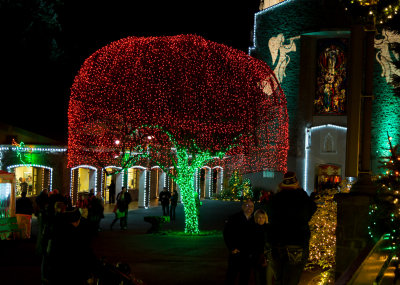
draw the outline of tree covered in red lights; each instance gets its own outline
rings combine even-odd
[[[136,164],[147,165],[148,161],[159,166],[173,177],[180,189],[185,210],[186,232],[198,233],[198,222],[195,208],[194,173],[199,167],[216,160],[230,169],[239,168],[242,173],[259,171],[266,168],[285,172],[288,144],[288,121],[285,97],[272,71],[266,64],[239,51],[194,35],[179,36],[139,38],[129,37],[114,42],[97,51],[86,60],[75,78],[71,93],[68,116],[69,120],[68,163],[69,167],[87,164],[102,167],[114,165],[125,169]],[[171,165],[176,169],[173,173],[168,172]]]

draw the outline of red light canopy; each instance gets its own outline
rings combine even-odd
[[[116,165],[116,158],[127,151],[142,150],[138,145],[152,144],[158,146],[157,158],[170,164],[171,147],[187,148],[190,152],[196,151],[223,152],[227,157],[224,161],[247,172],[259,171],[266,168],[285,172],[288,144],[288,119],[285,96],[271,69],[263,62],[249,56],[242,52],[194,35],[180,35],[178,36],[138,38],[130,37],[113,42],[97,51],[86,60],[75,78],[71,91],[68,117],[69,121],[68,162],[69,167],[85,164],[96,165]]]

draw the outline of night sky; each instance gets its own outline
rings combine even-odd
[[[79,0],[0,0],[0,29],[2,37],[1,46],[2,87],[0,121],[67,142],[67,116],[69,93],[74,77],[85,59],[98,49],[113,41],[129,36],[153,36],[187,34],[196,34],[213,41],[227,45],[246,52],[251,44],[251,34],[253,26],[254,13],[258,11],[259,0],[230,1],[209,0],[193,1],[129,1],[115,0],[111,1]]]

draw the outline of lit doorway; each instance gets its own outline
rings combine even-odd
[[[39,195],[42,190],[45,189],[52,190],[52,179],[53,169],[49,167],[45,166],[35,165],[18,165],[14,166],[10,166],[7,168],[9,172],[13,171],[15,173],[16,181],[15,187],[16,193],[16,197],[20,197],[22,192],[27,192],[27,196],[34,196]]]
[[[85,193],[89,193],[90,189],[93,189],[97,193],[97,169],[92,166],[85,165],[83,166],[78,166],[71,169],[71,184],[70,188],[72,201],[75,203],[80,195]]]
[[[110,198],[109,187],[110,186],[112,181],[115,183],[115,193],[114,202],[116,198],[116,197],[121,190],[123,183],[124,171],[121,171],[121,168],[119,167],[110,166],[105,168],[107,172],[103,172],[103,185],[102,194],[105,203],[109,203],[110,202]],[[107,173],[112,173],[108,176]]]

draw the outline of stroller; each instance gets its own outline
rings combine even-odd
[[[125,263],[119,263],[113,264],[104,259],[100,259],[98,263],[97,269],[94,273],[91,284],[100,285],[146,285],[142,281],[135,278],[132,273],[129,265]]]

